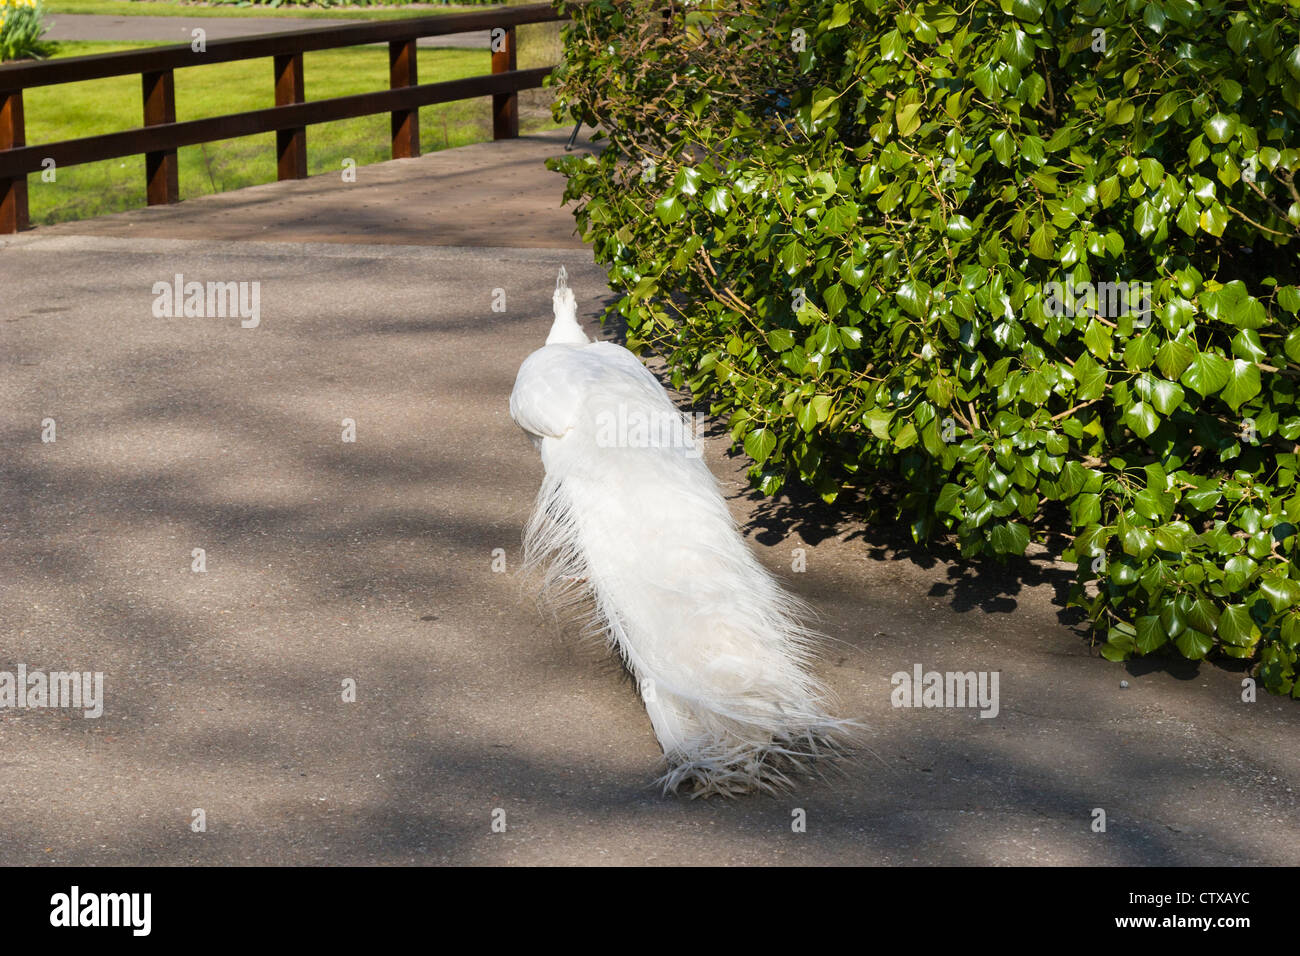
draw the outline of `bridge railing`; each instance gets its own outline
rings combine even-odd
[[[0,235],[28,227],[27,174],[42,171],[52,159],[56,168],[142,154],[146,157],[146,187],[149,206],[179,202],[177,151],[180,147],[269,132],[275,132],[279,180],[307,177],[306,126],[385,112],[390,113],[392,158],[410,158],[420,154],[418,109],[422,106],[491,95],[494,140],[518,136],[518,91],[539,87],[552,68],[516,69],[516,26],[569,19],[546,3],[471,12],[282,32],[252,37],[209,41],[200,53],[187,44],[0,66]],[[139,73],[142,80],[143,126],[125,131],[27,146],[22,93],[25,89]],[[181,122],[176,121],[174,71],[179,68],[266,57],[273,58],[275,107]],[[390,89],[307,102],[303,83],[303,53],[373,43],[389,44]],[[491,74],[421,85],[417,79],[416,42],[419,38],[474,31],[492,31]]]

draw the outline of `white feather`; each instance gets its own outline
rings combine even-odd
[[[554,299],[555,320],[545,346],[528,357],[520,368],[510,401],[511,416],[539,447],[546,475],[525,534],[525,566],[543,570],[545,592],[559,605],[593,601],[597,627],[607,635],[636,679],[669,768],[661,780],[668,791],[685,785],[695,794],[732,793],[788,786],[791,773],[808,769],[811,758],[839,751],[850,723],[827,716],[828,694],[808,669],[817,635],[803,623],[808,613],[758,562],[736,528],[715,480],[689,438],[689,425],[655,377],[628,350],[609,342],[591,343],[576,321],[576,303],[562,270]],[[652,423],[649,436],[634,431],[636,422]]]

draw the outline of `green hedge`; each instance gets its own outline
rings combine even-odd
[[[752,478],[768,494],[796,479],[833,502],[847,488],[910,524],[916,540],[952,534],[965,554],[1021,554],[1032,539],[1051,544],[1080,570],[1071,602],[1086,609],[1110,660],[1156,652],[1251,659],[1269,690],[1299,697],[1300,587],[1297,382],[1300,377],[1300,193],[1297,188],[1300,57],[1296,2],[981,0],[968,4],[810,0],[691,5],[669,11],[639,0],[597,0],[573,12],[557,105],[607,131],[603,154],[559,159],[582,231],[610,272],[633,347],[661,351],[679,383],[711,401],[754,462]]]

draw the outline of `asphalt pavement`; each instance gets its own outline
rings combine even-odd
[[[76,670],[104,675],[102,717],[62,709],[0,709],[0,860],[7,864],[661,863],[766,864],[1295,864],[1300,856],[1300,711],[1293,700],[1242,701],[1242,671],[1224,665],[1113,664],[1102,660],[1060,605],[1070,570],[1043,551],[1010,568],[913,551],[896,532],[797,498],[755,499],[720,427],[705,453],[758,557],[818,610],[830,643],[817,669],[866,730],[867,751],[844,772],[780,797],[689,801],[652,790],[659,753],[636,691],[604,653],[537,607],[534,582],[516,575],[521,532],[543,472],[536,453],[508,417],[507,400],[519,362],[545,339],[556,270],[564,264],[589,322],[613,296],[561,204],[563,181],[541,162],[562,150],[563,132],[362,168],[356,185],[331,174],[0,238],[0,672]],[[921,670],[998,674],[998,709],[893,707],[891,677]],[[159,302],[181,280],[257,284],[257,318],[169,316]]]
[[[353,19],[324,19],[293,17],[272,18],[260,17],[255,18],[186,16],[120,16],[93,14],[52,14],[49,18],[49,27],[44,38],[59,41],[191,43],[194,29],[202,29],[206,40],[248,37],[280,32],[357,24],[367,22]],[[450,48],[490,48],[489,31],[471,32],[419,39],[416,46]]]

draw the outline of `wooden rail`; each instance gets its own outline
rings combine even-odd
[[[40,171],[52,159],[56,168],[140,154],[145,156],[148,205],[179,202],[177,151],[180,147],[268,132],[276,133],[278,179],[299,179],[307,176],[306,126],[385,112],[391,115],[391,147],[393,159],[420,155],[418,111],[421,106],[491,95],[494,139],[518,136],[518,90],[539,87],[552,68],[516,69],[516,26],[569,19],[546,3],[474,12],[303,30],[208,42],[202,53],[183,45],[0,66],[0,235],[28,227],[27,174]],[[26,145],[23,100],[24,89],[139,73],[142,80],[143,126],[130,130],[36,145]],[[174,71],[179,68],[265,57],[273,58],[275,107],[182,122],[176,120]],[[307,102],[303,82],[303,54],[307,52],[383,42],[389,46],[390,89]],[[483,30],[494,31],[490,74],[440,83],[418,84],[416,63],[417,38]]]

